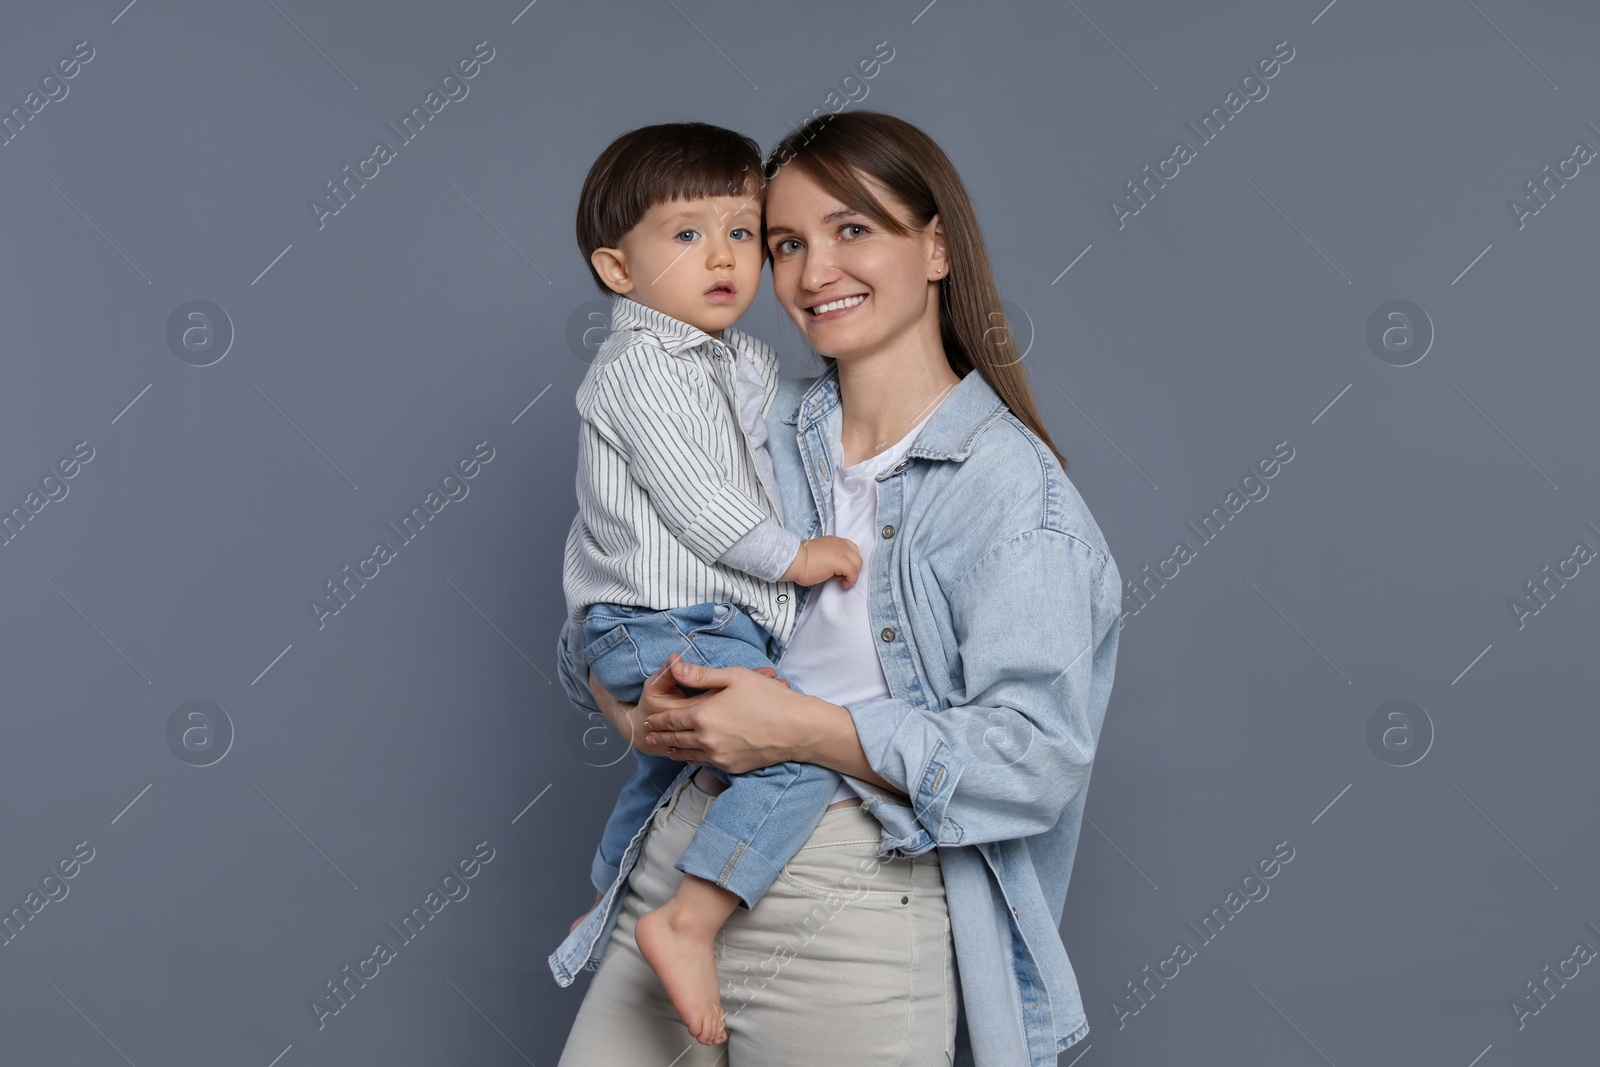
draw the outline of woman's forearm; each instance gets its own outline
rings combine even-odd
[[[684,747],[669,750],[670,756],[741,772],[790,761],[817,764],[872,784],[904,800],[906,795],[872,768],[863,749],[851,714],[845,707],[789,688],[784,680],[772,682],[777,670],[768,666],[753,671],[745,667],[712,668],[685,662],[673,654],[669,669],[678,686],[719,690],[711,696],[664,701],[656,691],[656,678],[645,686],[638,711],[645,713],[638,723],[643,736],[633,735],[636,748],[670,744]],[[693,705],[702,703],[711,723],[697,724]],[[604,709],[611,695],[592,683],[597,702]],[[605,712],[620,729],[626,720],[612,710]]]
[[[877,773],[868,762],[850,713],[846,708],[814,696],[795,694],[804,703],[800,706],[803,712],[799,717],[806,727],[796,746],[795,761],[816,764],[879,786],[897,797],[905,798],[905,793]]]

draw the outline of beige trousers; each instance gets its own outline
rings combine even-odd
[[[668,901],[684,875],[673,868],[713,798],[690,778],[653,818],[614,929],[566,1043],[559,1067],[774,1067],[798,1064],[945,1067],[952,1063],[959,1006],[956,966],[937,848],[913,858],[878,859],[879,822],[857,805],[831,809],[754,909],[737,908],[717,938],[716,955],[729,1036],[725,1045],[700,1045],[687,1031],[636,944],[633,932],[640,915]]]

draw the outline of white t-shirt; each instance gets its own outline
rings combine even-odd
[[[845,590],[837,577],[812,590],[778,667],[805,693],[842,706],[891,695],[877,652],[877,635],[872,631],[867,604],[873,551],[881,537],[877,527],[877,483],[874,476],[899,460],[938,405],[900,440],[882,452],[847,468],[835,462],[832,483],[832,517],[822,533],[851,539],[859,549],[863,563],[856,584]],[[856,797],[856,792],[842,780],[830,802]]]

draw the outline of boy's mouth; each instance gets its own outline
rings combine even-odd
[[[731,282],[718,282],[705,292],[705,296],[714,302],[724,303],[731,302],[737,295],[736,290]]]

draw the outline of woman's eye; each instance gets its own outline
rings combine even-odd
[[[798,243],[793,239],[783,239],[774,244],[774,251],[781,253],[786,253],[792,250],[787,246]]]
[[[849,231],[859,231],[863,235],[866,231],[866,227],[859,224],[846,224],[841,227],[841,232],[846,232],[850,237],[859,236],[859,234],[849,233]]]

